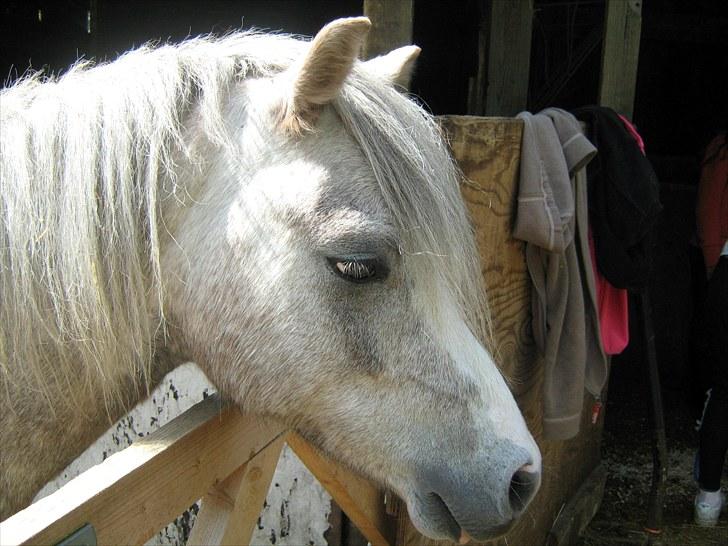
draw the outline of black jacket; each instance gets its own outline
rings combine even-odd
[[[648,236],[662,208],[659,198],[659,183],[651,165],[627,130],[616,112],[606,107],[590,106],[578,109],[572,113],[588,125],[588,137],[598,150],[596,158],[590,162],[587,169],[588,184],[589,217],[594,239],[598,270],[614,286],[619,288],[640,289],[646,285],[650,266]]]

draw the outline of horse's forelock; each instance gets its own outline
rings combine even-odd
[[[414,274],[425,282],[437,282],[433,275],[440,280],[439,284],[457,299],[466,321],[477,335],[492,345],[490,319],[482,283],[480,263],[472,229],[459,186],[461,173],[450,154],[440,128],[434,119],[418,105],[384,82],[368,77],[366,71],[359,69],[352,74],[335,105],[343,121],[369,161],[387,207],[402,235],[403,247],[401,251]],[[438,303],[436,285],[431,286],[429,306],[434,309]]]

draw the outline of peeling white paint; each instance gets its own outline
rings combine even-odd
[[[290,449],[286,446],[283,451],[251,542],[256,545],[295,546],[322,546],[327,544],[324,534],[329,527],[328,519],[331,509],[331,498]],[[112,454],[129,446],[136,438],[145,437],[216,390],[194,364],[188,363],[168,374],[147,400],[136,407],[113,426],[80,456],[37,494],[36,500],[50,494],[87,469],[100,463]],[[185,544],[198,509],[197,504],[161,531],[147,544]]]

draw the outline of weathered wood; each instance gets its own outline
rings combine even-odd
[[[599,105],[607,106],[631,119],[633,111],[636,85],[642,19],[641,13],[642,0],[607,0],[600,83],[599,88]]]
[[[485,97],[487,85],[487,66],[490,10],[486,9],[486,0],[480,0],[479,18],[478,27],[477,68],[475,76],[470,77],[468,84],[468,99],[467,114],[471,115],[480,116],[485,115]]]
[[[387,53],[395,48],[412,44],[413,22],[413,0],[363,0],[363,14],[370,18],[372,25],[364,50],[365,58],[370,58]]]
[[[527,108],[533,16],[533,0],[491,0],[488,5],[488,12],[487,85],[485,97],[485,116],[512,116]]]
[[[607,476],[606,468],[600,463],[592,472],[577,491],[560,511],[548,535],[546,543],[547,546],[567,546],[576,543],[579,537],[598,510],[602,500]]]
[[[295,433],[289,433],[285,441],[320,482],[350,519],[373,546],[386,546],[394,544],[395,532],[393,519],[386,514],[383,492],[370,482],[328,458]]]
[[[520,155],[522,124],[521,120],[466,117],[441,117],[441,122],[449,137],[453,153],[466,177],[462,190],[474,224],[493,321],[496,359],[505,375],[511,379],[511,388],[543,455],[543,483],[528,511],[505,537],[488,543],[492,545],[520,545],[543,544],[559,511],[569,500],[598,463],[602,423],[602,418],[594,427],[590,421],[591,398],[586,395],[580,433],[576,438],[561,442],[545,441],[542,437],[542,365],[532,338],[530,324],[530,283],[524,257],[524,243],[511,237]],[[428,540],[417,532],[406,517],[402,516],[399,534],[402,538],[401,544],[427,546],[444,543]]]
[[[254,457],[285,433],[279,424],[263,424],[260,418],[242,415],[234,408],[222,407],[217,397],[209,397],[154,433],[85,472],[54,493],[38,501],[0,524],[0,534],[3,546],[28,543],[37,544],[53,544],[88,522],[95,527],[99,544],[142,544],[209,490],[215,484],[222,481],[236,469]]]
[[[231,546],[250,544],[253,532],[258,519],[277,465],[284,442],[282,436],[276,440],[220,483],[213,486],[203,499],[194,526],[187,542],[187,546],[211,546],[216,545]]]

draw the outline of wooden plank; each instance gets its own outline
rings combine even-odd
[[[215,395],[201,402],[157,431],[82,474],[51,495],[40,500],[0,524],[0,534],[4,546],[24,543],[53,544],[88,522],[95,527],[99,544],[142,544],[211,488],[283,435],[285,430],[278,424],[264,423],[257,417],[240,414],[237,409],[223,406]]]
[[[487,86],[485,100],[485,116],[512,116],[527,108],[533,14],[533,0],[492,0],[489,4],[489,10],[487,59]]]
[[[190,536],[187,542],[187,546],[208,546],[217,545],[232,546],[251,543],[251,539],[277,465],[284,442],[282,435],[280,437],[220,483],[213,486],[203,499]]]
[[[394,544],[394,521],[386,514],[383,493],[375,485],[328,458],[295,433],[289,433],[285,440],[288,444],[333,498],[350,519],[373,546],[386,546]]]
[[[547,441],[542,438],[542,364],[535,348],[530,329],[530,282],[524,256],[524,243],[513,239],[511,235],[519,168],[522,125],[521,120],[449,116],[439,119],[449,138],[453,154],[466,177],[462,189],[476,233],[476,241],[480,251],[484,278],[493,321],[496,362],[509,379],[512,390],[543,456],[543,480],[539,492],[527,511],[512,530],[502,538],[487,543],[494,546],[543,544],[559,511],[598,464],[603,417],[594,427],[590,421],[591,396],[585,396],[580,435],[564,442]],[[400,515],[399,544],[423,546],[441,546],[445,543],[428,540],[415,530],[405,513]]]
[[[363,0],[363,14],[370,18],[372,25],[364,50],[364,57],[368,59],[388,52],[399,47],[412,44],[413,26],[413,0]]]
[[[641,14],[642,0],[607,0],[601,72],[599,91],[599,104],[613,109],[631,120],[633,111],[636,85],[642,18]]]
[[[560,511],[548,535],[546,542],[546,546],[567,546],[576,543],[579,537],[598,510],[602,500],[607,476],[606,468],[600,463]]]

